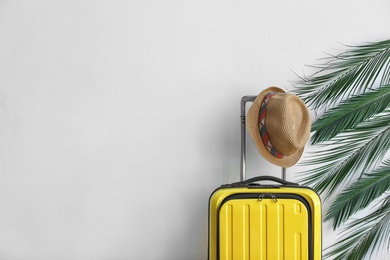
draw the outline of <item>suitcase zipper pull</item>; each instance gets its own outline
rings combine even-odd
[[[270,198],[275,202],[277,202],[278,201],[275,195],[270,193],[265,193],[267,194],[260,194],[258,198],[258,201],[261,201],[265,198]]]

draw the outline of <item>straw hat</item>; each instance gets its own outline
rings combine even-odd
[[[297,163],[303,153],[304,147],[310,135],[311,123],[309,112],[303,101],[293,94],[289,94],[277,87],[269,87],[261,92],[256,98],[249,110],[247,116],[247,128],[259,152],[265,159],[274,164],[283,167],[290,167]]]

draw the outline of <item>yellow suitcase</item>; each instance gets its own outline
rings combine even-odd
[[[213,192],[209,201],[209,260],[243,260],[247,259],[254,260],[321,260],[321,202],[317,193],[310,189],[284,180],[269,176],[260,176],[245,181],[222,186]],[[262,185],[255,182],[265,180],[277,181],[279,185]]]
[[[269,176],[259,176],[245,181],[245,138],[246,128],[245,103],[255,100],[256,96],[244,96],[241,101],[241,181],[236,183],[221,186],[212,193],[209,200],[209,260],[321,260],[322,254],[322,230],[321,201],[317,193],[310,188],[286,181],[286,169],[282,168],[282,179]],[[266,180],[268,184],[258,184]]]

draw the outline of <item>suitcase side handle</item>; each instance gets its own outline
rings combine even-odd
[[[291,182],[272,176],[257,176],[243,181],[232,183],[232,185],[237,186],[245,186],[251,183],[261,181],[272,181],[277,182],[283,185],[287,185],[298,186],[299,184]]]

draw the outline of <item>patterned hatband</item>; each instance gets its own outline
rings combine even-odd
[[[260,108],[258,125],[259,125],[260,134],[263,142],[268,151],[274,156],[280,159],[285,158],[286,156],[277,151],[273,146],[270,140],[270,138],[266,128],[266,115],[267,111],[266,109],[268,102],[272,96],[273,96],[278,93],[276,92],[271,92],[266,95],[265,96],[263,100]]]

